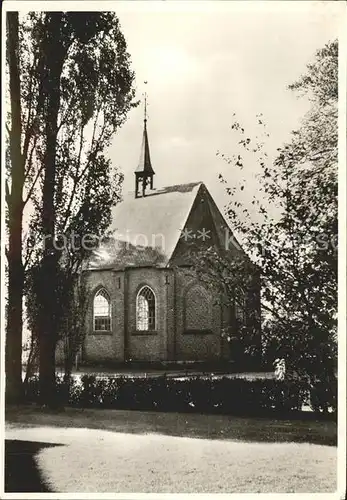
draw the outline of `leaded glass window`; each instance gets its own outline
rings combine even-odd
[[[94,322],[94,331],[110,331],[111,327],[111,312],[110,301],[109,297],[107,293],[103,288],[95,294],[93,306]]]
[[[144,286],[139,292],[137,296],[136,309],[136,329],[143,331],[155,330],[156,326],[156,309],[155,296],[153,292],[149,286]]]

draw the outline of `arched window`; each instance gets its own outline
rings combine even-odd
[[[110,331],[111,327],[111,315],[110,298],[105,289],[101,289],[97,291],[94,297],[93,307],[94,325],[94,331]]]
[[[144,331],[155,330],[156,326],[156,301],[154,293],[149,286],[143,286],[139,291],[137,296],[136,305],[136,329]]]
[[[212,310],[211,299],[205,288],[201,285],[197,284],[189,288],[186,294],[185,301],[185,331],[196,332],[210,331],[212,328]]]

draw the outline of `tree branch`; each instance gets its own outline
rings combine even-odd
[[[26,197],[23,202],[23,206],[24,208],[28,201],[30,199],[33,192],[38,179],[44,168],[44,165],[41,165],[41,166],[38,170],[34,179],[28,192]]]
[[[8,183],[8,181],[6,178],[5,183],[5,199],[8,207],[10,205],[11,201],[11,194]]]
[[[27,180],[28,177],[32,168],[33,162],[33,154],[37,144],[38,136],[36,135],[34,140],[33,145],[30,152],[27,163],[28,163],[28,166],[25,171],[24,176],[24,180]]]
[[[71,214],[71,208],[76,190],[77,185],[82,179],[85,174],[90,167],[91,159],[95,154],[99,147],[106,127],[105,122],[98,139],[95,142],[95,137],[99,115],[103,105],[100,105],[97,112],[94,123],[93,132],[90,151],[89,154],[88,159],[85,166],[81,171],[80,175],[76,176],[73,188],[66,213],[66,217],[64,221],[63,227],[63,231],[65,231],[67,226],[68,220]],[[82,129],[83,132],[83,126]]]
[[[72,190],[69,201],[66,211],[66,216],[62,227],[64,232],[66,228],[67,223],[70,216],[71,208],[76,191],[78,182],[79,182],[79,172],[81,165],[81,156],[83,144],[83,138],[84,126],[82,123],[81,127],[80,136],[80,141],[78,157],[76,171],[76,173],[73,179],[74,184],[73,185]]]
[[[28,94],[30,97],[28,109],[28,114],[26,123],[24,127],[24,136],[25,138],[23,150],[23,157],[25,160],[28,150],[29,144],[33,130],[33,126],[34,120],[31,122],[32,105],[34,93],[32,92],[33,76],[35,65],[38,60],[37,54],[36,52],[33,63],[30,69],[30,80]],[[37,117],[37,112],[36,115]]]

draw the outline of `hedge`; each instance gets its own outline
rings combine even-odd
[[[83,375],[80,380],[73,378],[68,386],[61,376],[57,376],[57,405],[68,405],[87,408],[91,407],[155,411],[163,411],[259,415],[267,413],[292,413],[301,411],[303,405],[310,402],[312,410],[316,412],[327,412],[330,406],[336,413],[337,403],[337,384],[336,379],[329,384],[319,383],[310,388],[306,383],[298,381],[263,379],[252,380],[223,378],[216,379],[212,377],[198,377],[182,380],[161,376],[153,378],[99,377],[95,375]],[[39,402],[39,387],[38,380],[35,376],[29,382],[26,389],[26,401],[31,402]]]

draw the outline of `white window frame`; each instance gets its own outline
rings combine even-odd
[[[112,304],[111,300],[110,295],[107,290],[103,287],[101,287],[94,293],[93,300],[93,330],[94,332],[103,333],[108,333],[112,332]],[[105,330],[100,330],[96,329],[95,321],[97,317],[95,314],[95,301],[96,297],[101,294],[103,294],[104,298],[108,301],[109,307],[109,320],[110,325],[109,329]]]
[[[157,309],[158,305],[157,298],[156,294],[152,287],[146,284],[142,286],[141,286],[137,293],[136,297],[135,310],[135,327],[136,331],[141,332],[153,332],[157,331]],[[152,293],[154,297],[154,328],[152,328],[147,330],[139,329],[138,326],[138,303],[139,297],[144,289],[145,289],[148,288]]]

